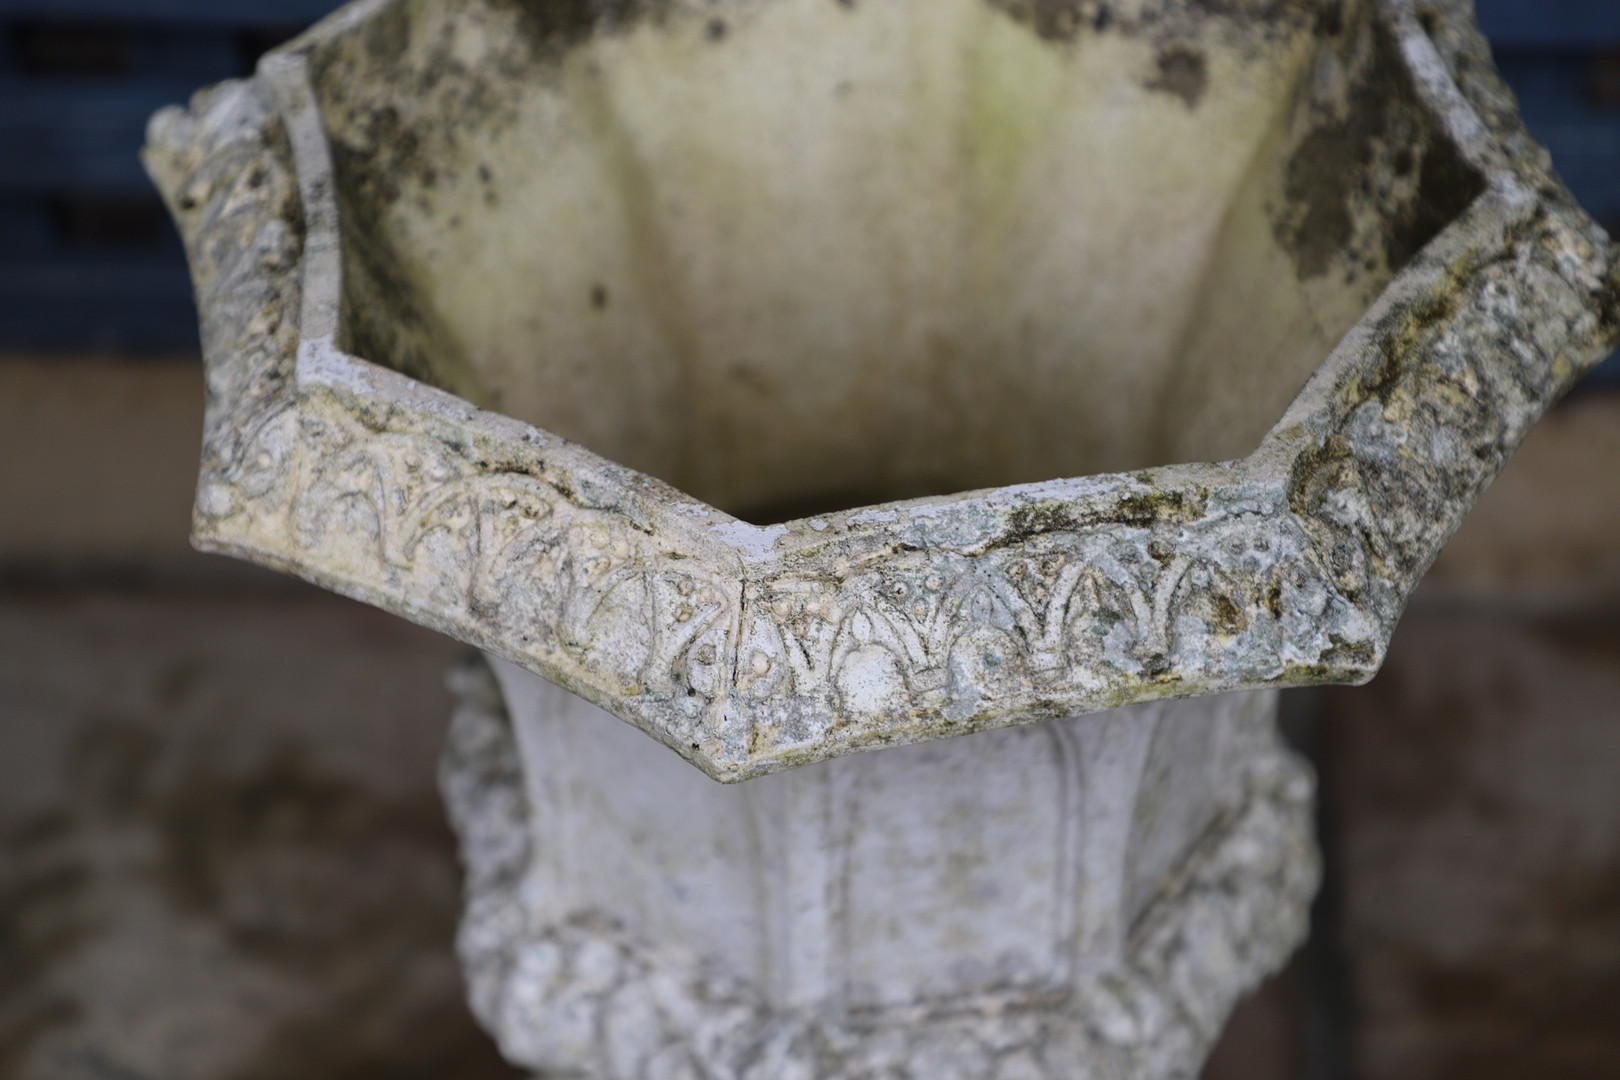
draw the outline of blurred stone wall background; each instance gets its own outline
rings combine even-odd
[[[459,886],[453,849],[433,784],[436,756],[450,706],[442,675],[462,647],[401,621],[284,578],[188,551],[186,535],[201,417],[201,377],[177,245],[132,157],[146,113],[203,83],[250,70],[253,57],[326,7],[327,0],[0,0],[0,1080],[481,1080],[515,1076],[466,1014],[451,949]],[[1310,943],[1291,966],[1239,1010],[1206,1072],[1207,1080],[1483,1080],[1620,1077],[1620,583],[1620,397],[1612,377],[1587,385],[1539,426],[1436,565],[1400,629],[1384,672],[1368,687],[1289,694],[1286,727],[1321,770],[1327,876]],[[1530,119],[1581,196],[1605,221],[1620,222],[1620,8],[1607,0],[1478,0]]]

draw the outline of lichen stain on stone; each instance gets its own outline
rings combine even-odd
[[[1192,521],[1202,516],[1207,506],[1207,499],[1191,498],[1181,491],[1156,491],[1127,495],[1110,508],[1091,514],[1075,514],[1070,506],[1059,503],[1047,503],[1018,507],[1009,514],[1006,529],[988,546],[989,550],[1016,546],[1043,534],[1079,532],[1109,524],[1119,524],[1147,528],[1163,523]]]
[[[1216,594],[1212,600],[1215,627],[1219,632],[1229,635],[1235,635],[1247,629],[1249,622],[1248,616],[1242,608],[1229,597],[1223,594]]]
[[[1322,121],[1301,140],[1285,167],[1284,196],[1292,212],[1277,216],[1273,231],[1279,243],[1292,255],[1301,281],[1325,277],[1343,252],[1363,269],[1377,268],[1380,258],[1389,272],[1398,271],[1484,190],[1484,181],[1420,105],[1411,79],[1386,31],[1374,27],[1369,58],[1355,75],[1341,115]],[[1374,208],[1382,229],[1378,252],[1353,250],[1359,208],[1382,201],[1394,204]],[[1417,174],[1415,194],[1401,200],[1391,189],[1408,183],[1415,167]]]
[[[1381,333],[1378,345],[1381,363],[1367,372],[1361,384],[1363,399],[1375,399],[1387,407],[1391,402],[1405,372],[1410,372],[1409,359],[1422,344],[1422,338],[1435,328],[1448,322],[1457,314],[1460,286],[1442,289],[1414,304],[1403,305],[1379,323]]]
[[[78,1000],[51,987],[50,974],[60,965],[67,963],[93,930],[82,905],[89,881],[88,867],[70,846],[76,823],[67,811],[46,811],[0,830],[0,1016],[7,1019],[0,1031],[0,1076],[17,1076],[37,1043],[54,1031],[72,1025],[83,1012]]]
[[[437,178],[429,162],[453,161],[455,156],[428,144],[420,125],[402,118],[397,106],[359,99],[353,92],[358,68],[372,68],[371,77],[396,88],[394,100],[424,102],[449,92],[464,122],[432,124],[431,137],[453,147],[460,131],[494,127],[512,108],[512,86],[551,77],[570,53],[600,33],[625,31],[649,18],[662,22],[675,0],[484,0],[479,5],[493,35],[481,62],[471,70],[443,26],[409,5],[389,5],[369,20],[356,51],[340,43],[316,50],[311,57],[313,79],[333,134],[334,151],[343,146],[349,152],[334,164],[341,185],[363,196],[380,195],[387,204],[399,200],[402,177],[429,188]]]
[[[1157,57],[1157,74],[1145,84],[1147,89],[1167,93],[1181,99],[1189,109],[1197,108],[1208,87],[1208,65],[1203,52],[1194,47],[1178,45],[1168,47],[1160,51]]]
[[[402,6],[391,6],[380,12],[366,23],[363,33],[364,48],[373,60],[382,64],[397,64],[403,59],[410,42],[410,27],[407,9]]]
[[[1371,166],[1377,142],[1387,130],[1390,86],[1387,79],[1403,77],[1381,48],[1371,71],[1366,72],[1349,98],[1346,117],[1319,125],[1301,142],[1288,163],[1284,194],[1291,205],[1303,208],[1303,217],[1295,224],[1279,218],[1276,237],[1292,254],[1302,281],[1326,275],[1334,256],[1348,246],[1353,235],[1352,201],[1360,176]]]
[[[1606,341],[1620,340],[1620,261],[1609,267],[1608,271],[1603,277],[1597,293],[1597,312],[1600,333]]]
[[[1059,43],[1073,42],[1083,31],[1103,32],[1113,24],[1113,14],[1109,4],[1091,0],[984,0],[990,5],[1030,28],[1042,40]]]
[[[1310,528],[1318,522],[1320,508],[1329,493],[1338,490],[1354,490],[1357,463],[1346,440],[1341,435],[1332,435],[1322,446],[1302,453],[1291,467],[1286,487],[1290,509]]]
[[[1070,43],[1086,31],[1100,33],[1115,29],[1132,35],[1157,26],[1183,29],[1209,18],[1219,18],[1238,25],[1248,40],[1275,40],[1292,34],[1303,24],[1322,37],[1336,34],[1343,23],[1342,0],[1160,0],[1156,3],[1121,4],[1116,0],[984,0],[1029,28],[1045,41]]]
[[[1319,37],[1336,37],[1343,32],[1345,21],[1343,4],[1342,0],[1330,0],[1317,10],[1312,31]]]
[[[1424,152],[1419,170],[1417,196],[1398,210],[1387,226],[1385,249],[1387,265],[1393,268],[1403,267],[1431,240],[1485,190],[1484,178],[1467,163],[1449,139],[1437,137],[1430,140]]]

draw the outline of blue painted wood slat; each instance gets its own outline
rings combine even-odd
[[[313,22],[339,6],[335,0],[0,0],[0,20],[15,19],[141,23],[171,23],[195,27],[274,28]]]
[[[96,342],[162,348],[196,341],[183,260],[168,225],[156,218],[157,240],[139,229],[105,243],[93,229],[74,231],[60,200],[71,197],[93,210],[96,199],[110,199],[115,211],[159,210],[136,156],[149,115],[164,104],[184,101],[195,87],[248,71],[252,52],[320,18],[337,6],[335,0],[0,0],[0,344]],[[1620,0],[1475,0],[1480,23],[1490,36],[1500,67],[1519,95],[1525,120],[1550,149],[1562,176],[1586,206],[1610,227],[1620,226]],[[17,29],[42,26],[70,34],[81,29],[113,37],[118,71],[41,71],[29,66]],[[1620,361],[1609,366],[1620,381]]]

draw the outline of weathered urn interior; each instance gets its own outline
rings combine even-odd
[[[864,750],[1172,697],[1371,678],[1415,583],[1536,418],[1620,337],[1612,242],[1574,203],[1523,126],[1462,0],[359,0],[262,61],[259,74],[154,117],[146,159],[188,239],[209,361],[210,400],[193,535],[197,545],[282,567],[463,638],[626,719],[714,777],[733,781]]]
[[[329,139],[344,240],[343,346],[348,350],[562,435],[758,524],[892,499],[1250,454],[1333,346],[1402,265],[1484,186],[1417,98],[1392,36],[1363,4],[1333,0],[1264,6],[1134,1],[951,0],[687,3],[426,1],[390,4],[358,29],[317,44],[309,75]]]

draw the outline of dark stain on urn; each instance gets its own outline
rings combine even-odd
[[[1318,37],[1336,37],[1344,31],[1345,22],[1342,0],[1331,0],[1321,6],[1316,13],[1313,29]]]
[[[1008,515],[1007,526],[999,537],[987,546],[992,550],[1020,545],[1035,537],[1046,534],[1079,532],[1103,526],[1120,525],[1145,528],[1160,525],[1191,522],[1201,517],[1207,508],[1207,491],[1191,496],[1183,492],[1154,490],[1122,497],[1110,507],[1090,513],[1075,514],[1069,506],[1061,503],[1043,503],[1017,507]]]
[[[1286,166],[1285,195],[1290,204],[1303,209],[1303,217],[1293,226],[1278,222],[1278,238],[1293,254],[1301,280],[1321,277],[1328,271],[1332,258],[1350,243],[1354,227],[1352,199],[1359,176],[1371,165],[1376,143],[1385,131],[1388,86],[1377,70],[1367,73],[1349,101],[1346,117],[1317,126],[1301,143]],[[1387,70],[1390,65],[1378,64],[1374,68]]]
[[[1113,14],[1108,4],[1092,0],[985,0],[989,4],[1029,27],[1043,40],[1054,42],[1070,42],[1085,30],[1101,32],[1113,24]]]
[[[1393,268],[1403,267],[1432,239],[1467,208],[1484,190],[1484,178],[1464,159],[1450,139],[1437,136],[1428,143],[1418,170],[1419,180],[1416,198],[1403,204],[1394,215],[1386,232],[1385,254],[1388,265]]]
[[[1228,596],[1216,594],[1212,601],[1214,627],[1221,634],[1236,635],[1248,628],[1249,620],[1246,611]]]
[[[432,153],[436,140],[455,145],[460,129],[511,121],[511,100],[500,84],[548,77],[568,54],[597,34],[625,30],[648,18],[662,21],[674,0],[483,0],[479,6],[497,15],[500,42],[473,68],[452,49],[452,39],[435,20],[411,4],[391,4],[372,16],[359,36],[357,51],[341,41],[311,53],[311,71],[335,149],[351,151],[334,164],[340,186],[392,203],[401,196],[403,179],[431,188],[437,177],[427,162],[445,155]],[[350,88],[358,68],[370,69],[370,76],[403,88],[399,96],[424,102],[439,94],[452,100],[464,122],[435,125],[424,131],[419,120],[403,120],[394,106],[380,107],[354,95]],[[725,21],[713,18],[706,28],[712,41],[725,36]]]
[[[1123,6],[1128,10],[1121,12],[1118,0],[984,0],[1029,27],[1045,40],[1070,42],[1084,31],[1102,32],[1117,27],[1130,34],[1154,28],[1184,30],[1210,17],[1239,24],[1247,35],[1273,41],[1291,35],[1303,26],[1319,34],[1333,34],[1342,23],[1342,0],[1160,0],[1156,3]]]
[[[1301,281],[1325,276],[1342,255],[1359,266],[1380,261],[1391,271],[1398,271],[1484,190],[1484,177],[1467,162],[1420,101],[1396,46],[1381,27],[1373,26],[1368,60],[1352,76],[1354,83],[1340,115],[1326,116],[1298,143],[1286,166],[1283,191],[1289,209],[1278,217],[1273,230],[1279,242],[1293,255]],[[1380,223],[1378,237],[1357,237],[1358,210]],[[1415,192],[1403,191],[1414,170],[1418,172]]]
[[[364,32],[364,44],[367,52],[376,61],[386,64],[396,64],[403,58],[410,41],[410,25],[408,15],[402,5],[394,5],[379,12],[367,22]]]
[[[398,255],[388,233],[358,199],[339,199],[344,211],[340,219],[345,265],[342,287],[340,335],[345,351],[388,366],[413,378],[465,396],[472,390],[447,377],[451,365],[445,361],[455,354],[436,315],[421,300],[419,291],[403,269],[406,264]],[[348,151],[334,146],[334,160],[348,157]]]
[[[1598,297],[1598,313],[1605,340],[1614,340],[1620,336],[1620,265],[1612,266],[1600,287]]]
[[[1207,62],[1203,52],[1191,46],[1178,45],[1168,47],[1160,51],[1157,57],[1157,75],[1145,84],[1148,89],[1167,93],[1181,99],[1189,109],[1196,108],[1205,94],[1208,84]]]

